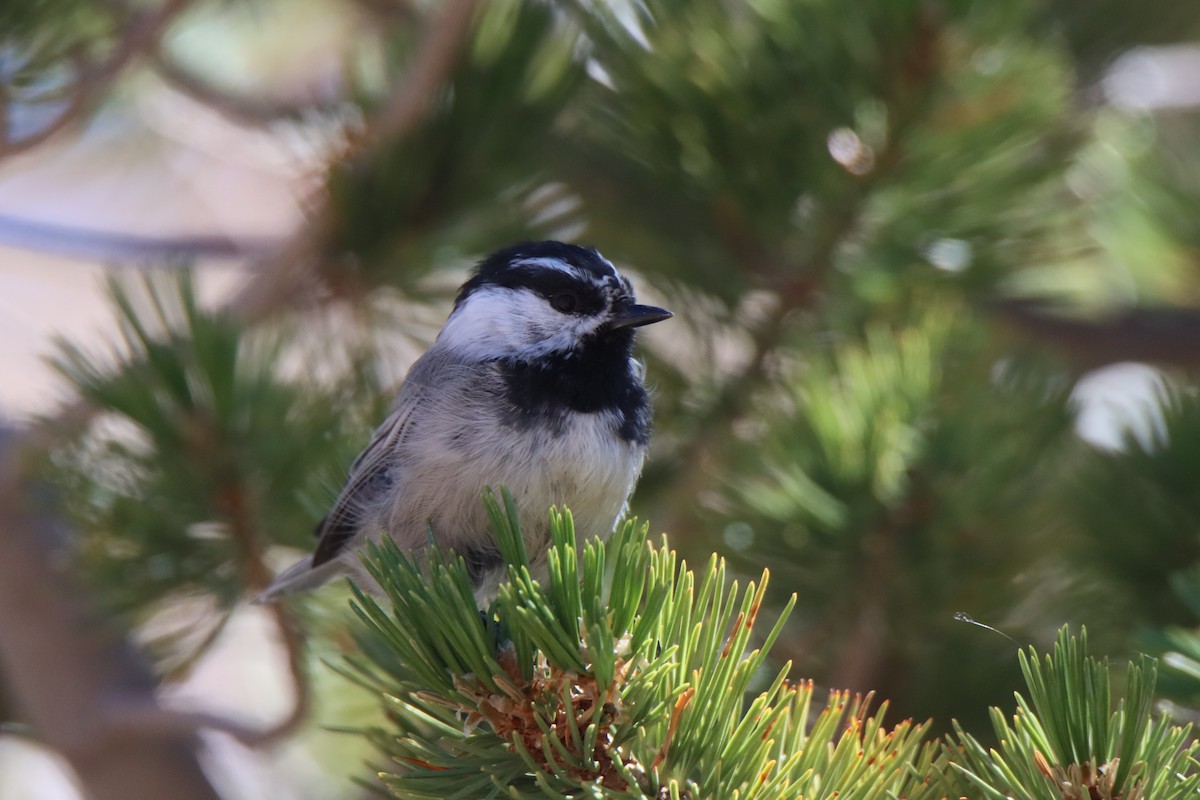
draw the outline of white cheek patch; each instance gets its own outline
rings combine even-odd
[[[526,293],[505,289],[490,289],[473,294],[454,310],[439,334],[438,341],[458,351],[480,358],[486,358],[509,355],[520,349],[527,337],[522,320],[528,318],[532,309],[520,307],[529,305],[533,298]]]
[[[437,338],[440,344],[477,360],[508,357],[535,358],[554,352],[572,350],[583,337],[595,331],[603,321],[600,317],[565,317],[552,309],[545,299],[527,291],[493,287],[471,294],[450,316]]]

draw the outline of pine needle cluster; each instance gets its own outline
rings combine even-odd
[[[485,498],[510,575],[485,613],[478,612],[463,559],[437,552],[420,562],[388,541],[373,547],[366,563],[387,601],[355,589],[359,652],[340,670],[383,700],[389,725],[360,731],[388,761],[376,770],[386,790],[401,800],[444,798],[730,798],[978,798],[1038,800],[1139,800],[1196,796],[1200,782],[1190,728],[1153,713],[1157,664],[1145,655],[1127,667],[1124,698],[1114,706],[1109,664],[1088,654],[1087,635],[1061,630],[1051,654],[1018,653],[1028,689],[1010,720],[998,707],[990,710],[998,746],[990,748],[955,722],[955,734],[944,741],[930,737],[930,722],[884,724],[888,703],[843,691],[830,691],[822,704],[811,681],[794,681],[790,663],[770,671],[766,659],[793,604],[766,627],[758,619],[769,575],[741,589],[716,556],[695,573],[662,541],[657,547],[645,541],[647,527],[628,520],[609,540],[577,541],[569,511],[553,511],[549,566],[541,576],[531,572],[511,495],[499,501],[489,493]]]
[[[489,507],[511,578],[482,617],[476,609],[464,562],[456,556],[434,556],[422,565],[388,542],[374,548],[368,563],[373,577],[385,590],[389,608],[358,590],[353,605],[363,625],[359,638],[361,655],[351,658],[347,674],[384,697],[392,727],[366,733],[392,764],[379,773],[397,798],[707,798],[883,797],[908,795],[935,752],[924,740],[927,726],[907,721],[885,728],[886,704],[871,714],[870,698],[832,691],[822,705],[811,682],[789,682],[790,665],[768,671],[765,659],[791,607],[765,627],[758,619],[769,575],[741,589],[716,556],[697,574],[663,542],[656,548],[645,541],[646,527],[629,520],[607,542],[592,538],[579,547],[569,512],[554,512],[547,574],[536,577],[530,571],[511,496],[502,505],[489,496]]]

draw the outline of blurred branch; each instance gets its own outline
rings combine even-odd
[[[403,137],[425,122],[438,91],[448,80],[470,35],[471,25],[478,0],[450,0],[432,23],[405,79],[396,85],[380,111],[357,138],[355,152],[348,157],[358,164],[366,164],[384,143]],[[263,271],[244,288],[230,305],[238,315],[251,320],[259,319],[289,305],[295,304],[313,289],[317,281],[318,261],[332,225],[332,212],[327,203],[323,201],[284,247],[263,265]]]
[[[0,144],[0,159],[27,151],[42,144],[91,113],[99,103],[102,95],[123,70],[139,57],[155,48],[164,31],[177,16],[189,6],[191,0],[166,0],[159,8],[139,12],[123,22],[121,36],[109,57],[101,63],[91,63],[80,54],[76,59],[76,77],[66,106],[56,117],[36,131],[20,139],[9,139],[6,127],[3,132],[4,139]]]
[[[1094,320],[1068,317],[1052,312],[1045,303],[1023,300],[1000,300],[989,304],[993,313],[1021,336],[1064,352],[1071,362],[1083,371],[1125,361],[1146,362],[1194,370],[1200,367],[1200,310],[1177,308],[1153,308],[1131,309],[1106,319]]]
[[[902,504],[889,510],[865,535],[860,544],[855,566],[856,575],[852,582],[856,590],[846,593],[842,600],[847,604],[845,614],[838,617],[853,626],[848,635],[840,636],[842,646],[830,671],[830,679],[834,684],[858,691],[878,690],[888,686],[890,677],[883,666],[888,656],[889,606],[901,588],[897,584],[903,581],[905,572],[901,556],[904,546],[929,523],[937,503],[918,470],[910,470],[907,497]]]
[[[470,28],[478,0],[451,0],[425,35],[423,46],[417,54],[408,77],[395,86],[380,112],[369,126],[359,158],[371,155],[370,150],[391,139],[403,137],[424,122],[438,90],[448,79],[470,34]]]
[[[9,431],[0,430],[0,565],[0,663],[17,699],[42,740],[60,752],[73,767],[89,797],[98,800],[217,800],[217,795],[206,779],[197,758],[196,726],[181,726],[166,734],[131,722],[120,709],[127,706],[165,717],[171,714],[158,706],[150,671],[127,642],[116,637],[89,613],[89,605],[76,591],[67,575],[66,534],[60,522],[35,506],[44,494],[26,478],[32,450]]]
[[[297,120],[308,114],[332,113],[339,106],[335,98],[311,98],[292,101],[237,93],[219,87],[180,63],[162,48],[160,43],[150,57],[150,65],[163,81],[180,93],[212,109],[236,124],[262,126],[285,120]]]
[[[355,3],[367,13],[376,18],[388,22],[395,22],[400,21],[412,24],[416,22],[419,16],[418,11],[411,0],[354,0]]]
[[[45,223],[0,214],[0,243],[41,252],[114,262],[137,263],[153,262],[185,263],[201,258],[250,259],[263,256],[276,246],[276,240],[235,238],[219,235],[156,237],[96,230]]]

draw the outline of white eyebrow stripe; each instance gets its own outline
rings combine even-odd
[[[597,252],[596,254],[600,261],[606,265],[610,269],[612,273],[615,277],[620,278],[620,275],[614,264],[607,259],[602,256]]]
[[[579,277],[578,271],[571,265],[559,259],[550,257],[538,257],[534,258],[525,258],[514,262],[514,266],[537,266],[562,272],[575,277]]]

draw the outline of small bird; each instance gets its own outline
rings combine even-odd
[[[387,417],[353,465],[333,508],[317,526],[315,553],[281,573],[257,600],[263,602],[319,585],[338,575],[349,575],[366,587],[373,586],[355,551],[368,541],[387,534],[405,551],[421,550],[431,539],[463,556],[478,598],[491,596],[506,571],[480,499],[484,486],[507,486],[517,501],[521,526],[534,567],[544,561],[549,539],[549,510],[552,505],[569,506],[581,534],[609,535],[624,512],[644,461],[651,428],[651,406],[638,361],[633,358],[634,328],[671,318],[668,310],[636,303],[631,283],[594,249],[553,241],[520,243],[489,255],[459,290],[453,309],[432,346],[414,363]]]

